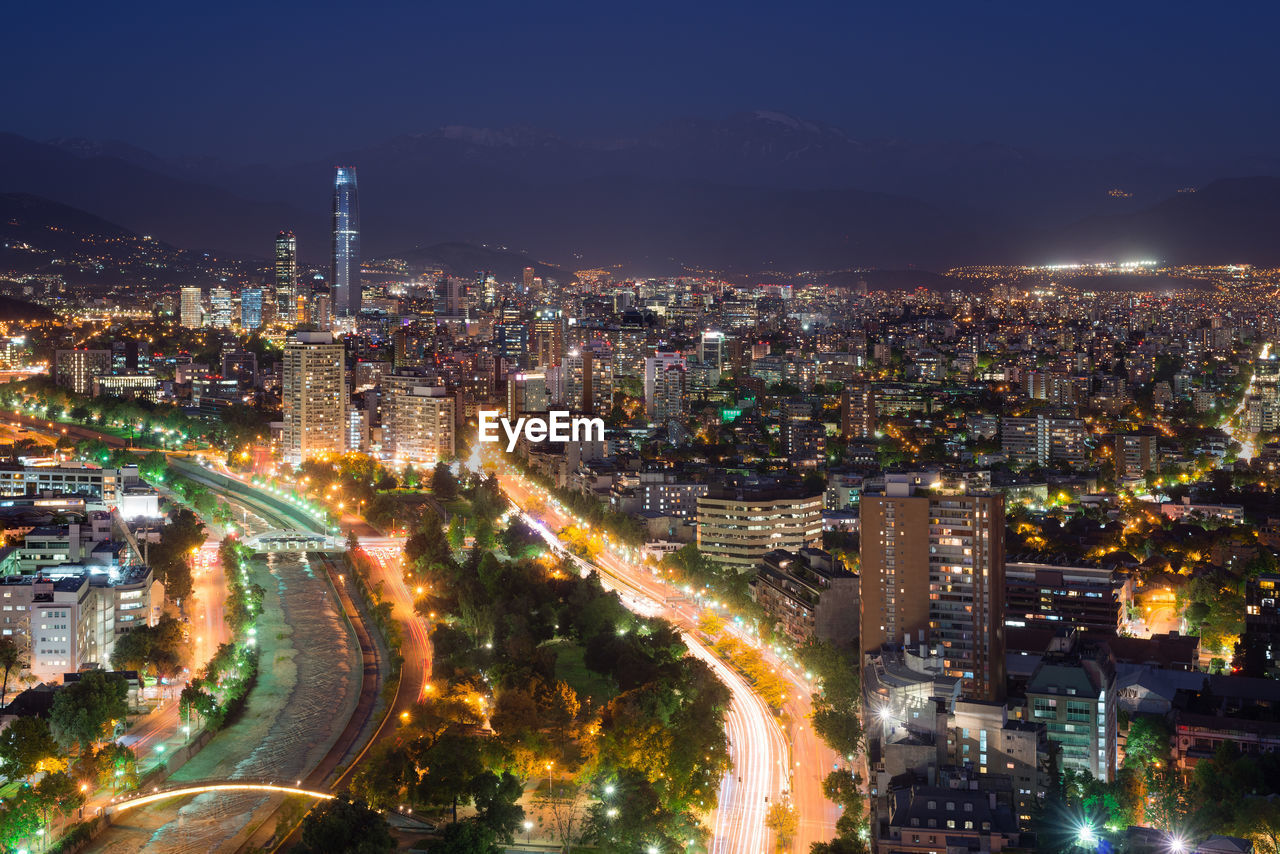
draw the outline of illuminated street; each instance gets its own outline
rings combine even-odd
[[[371,586],[382,585],[383,594],[392,602],[392,614],[405,628],[401,686],[391,712],[391,717],[397,717],[427,696],[431,675],[431,651],[429,633],[423,619],[414,610],[414,595],[405,584],[403,570],[403,538],[368,537],[361,540],[361,550],[370,557],[374,570]]]
[[[830,839],[838,812],[822,793],[821,780],[836,764],[836,757],[808,726],[810,686],[793,669],[782,664],[766,648],[760,652],[784,674],[795,690],[788,693],[787,711],[793,723],[790,744],[776,718],[741,675],[723,663],[691,634],[701,610],[680,592],[606,547],[594,562],[604,586],[617,592],[629,607],[662,616],[683,627],[691,652],[708,663],[731,691],[732,699],[726,722],[734,768],[721,784],[719,807],[714,822],[712,850],[726,854],[772,851],[771,835],[765,826],[766,808],[785,792],[790,792],[799,822],[795,850],[807,850],[809,843]],[[530,520],[551,542],[564,547],[552,533],[572,521],[544,500],[540,518]],[[528,507],[535,494],[526,480],[505,472],[498,473],[501,486],[518,506]]]

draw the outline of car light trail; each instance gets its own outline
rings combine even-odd
[[[766,854],[774,849],[766,822],[767,810],[787,788],[791,770],[787,740],[764,701],[753,691],[744,678],[688,633],[682,633],[691,654],[704,661],[730,691],[730,702],[724,718],[733,768],[723,777],[708,854]],[[573,555],[547,526],[515,503],[523,520],[558,554],[567,554],[579,568],[596,571],[603,587],[617,593],[625,606],[643,615],[680,616],[677,610],[666,606],[667,591],[655,581],[633,571],[625,562],[606,550],[596,557],[594,563]]]

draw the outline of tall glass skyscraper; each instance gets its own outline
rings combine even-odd
[[[297,266],[296,241],[293,231],[282,231],[277,234],[275,249],[275,297],[279,318],[284,322],[297,321],[296,312]]]
[[[360,272],[359,218],[356,171],[355,167],[336,167],[333,204],[332,255],[331,287],[334,313],[340,315],[353,315],[359,312],[361,299]]]
[[[245,329],[258,329],[262,324],[263,302],[263,290],[259,288],[247,288],[241,290],[241,326]]]

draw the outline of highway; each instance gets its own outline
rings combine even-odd
[[[691,653],[708,663],[731,692],[731,700],[725,723],[734,767],[721,783],[720,802],[713,821],[711,851],[715,854],[763,854],[775,850],[771,832],[764,826],[768,805],[788,793],[797,811],[798,831],[791,850],[807,851],[811,842],[831,840],[838,809],[822,793],[821,780],[839,759],[817,737],[809,723],[811,685],[746,633],[739,632],[740,639],[756,647],[794,688],[787,695],[787,712],[792,722],[789,733],[784,733],[776,717],[738,672],[727,666],[693,635],[701,608],[679,591],[628,560],[617,548],[607,545],[589,566],[597,570],[605,587],[617,591],[625,604],[643,614],[663,616],[682,628]],[[499,472],[499,482],[510,499],[521,509],[538,505],[538,519],[526,513],[526,517],[555,547],[564,548],[556,533],[574,521],[548,501],[535,486],[517,475]]]

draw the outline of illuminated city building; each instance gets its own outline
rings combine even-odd
[[[332,311],[345,316],[359,313],[361,305],[361,260],[359,214],[356,167],[336,167],[335,174],[332,213],[332,246],[330,287],[332,291]],[[316,323],[324,328],[327,324]]]
[[[279,319],[283,322],[294,322],[298,321],[297,312],[298,282],[296,237],[292,231],[280,231],[275,242],[275,262],[274,269],[275,301],[278,308]]]
[[[823,496],[807,494],[803,490],[780,487],[726,486],[712,489],[697,499],[698,530],[697,543],[701,553],[733,570],[744,572],[752,571],[765,555],[776,549],[798,551],[803,548],[821,546]]]
[[[282,441],[282,457],[287,464],[296,465],[308,458],[323,454],[342,454],[345,450],[345,421],[348,399],[345,375],[345,351],[343,345],[326,332],[299,332],[284,345],[282,395],[284,422]]]
[[[560,364],[565,352],[565,318],[561,308],[543,307],[536,310],[531,324],[532,356],[533,366],[544,370]]]
[[[200,328],[203,324],[202,290],[197,287],[183,287],[180,293],[180,325],[187,328]]]
[[[250,288],[241,290],[241,325],[244,329],[255,330],[261,327],[263,323],[264,292],[259,288]]]
[[[916,493],[910,483],[890,481],[882,494],[863,493],[860,503],[861,547],[861,645],[865,651],[896,644],[912,650],[917,644],[940,650],[945,674],[962,680],[965,697],[1000,700],[1005,690],[1005,661],[1004,498],[1000,495]]]
[[[106,375],[111,371],[112,355],[111,350],[101,350],[74,349],[55,351],[55,382],[60,386],[68,389],[77,394],[88,395],[92,392],[94,378]]]
[[[452,460],[456,454],[456,399],[447,393],[445,388],[431,385],[428,379],[411,376],[388,376],[383,382],[390,399],[384,415],[384,447],[396,465],[433,466],[438,462]]]

